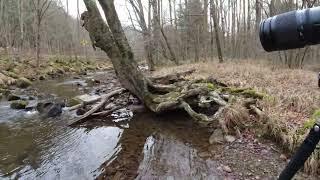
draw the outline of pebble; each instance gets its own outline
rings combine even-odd
[[[228,173],[231,173],[232,171],[232,169],[228,166],[223,166],[223,170]]]
[[[225,140],[226,142],[231,143],[235,141],[236,139],[234,136],[228,135],[226,137],[225,135]]]
[[[205,158],[209,157],[212,155],[208,152],[202,152],[198,154],[200,156],[198,157]]]
[[[217,144],[222,144],[224,140],[224,138],[223,133],[221,129],[216,129],[210,137],[209,139],[209,143],[212,144],[219,143]]]
[[[280,159],[286,161],[287,159],[286,155],[282,154],[280,155]]]

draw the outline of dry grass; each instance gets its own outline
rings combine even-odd
[[[293,125],[301,125],[304,121],[308,120],[309,116],[320,106],[320,91],[317,85],[317,73],[305,70],[295,70],[280,68],[275,68],[269,65],[261,64],[255,64],[246,62],[238,63],[234,63],[230,62],[222,64],[214,63],[205,63],[189,64],[171,68],[165,67],[156,72],[163,74],[183,70],[195,68],[197,71],[193,74],[191,78],[196,78],[212,76],[219,81],[225,83],[230,86],[249,88],[253,88],[260,92],[270,95],[271,96],[260,103],[264,111],[271,115],[275,115],[278,119]]]
[[[309,121],[312,115],[320,106],[320,91],[317,85],[317,73],[312,71],[296,69],[294,70],[263,63],[255,63],[242,61],[240,62],[227,62],[222,64],[206,62],[183,65],[176,67],[169,68],[167,67],[160,69],[157,73],[163,74],[183,70],[194,68],[197,70],[190,78],[204,78],[211,76],[221,82],[225,83],[230,86],[236,87],[253,88],[258,91],[270,95],[259,102],[259,105],[268,116],[268,120],[264,122],[263,128],[265,133],[277,140],[282,146],[290,152],[294,152],[304,138],[308,129],[304,127]],[[320,162],[320,152],[316,151],[306,164],[306,172],[313,173],[319,172]],[[231,110],[231,114],[227,114],[226,119],[232,122],[230,118],[235,116]]]

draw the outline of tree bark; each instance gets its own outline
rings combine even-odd
[[[159,62],[160,56],[159,50],[160,46],[160,17],[158,4],[158,0],[150,0],[153,2],[151,3],[153,10],[153,43],[153,49],[155,56],[155,61],[158,62]]]
[[[39,67],[40,65],[40,39],[41,41],[40,37],[41,38],[40,34],[41,22],[40,16],[39,16],[37,12],[37,16],[36,19],[37,17],[36,28],[36,66]]]
[[[256,9],[256,20],[255,27],[256,25],[255,29],[257,33],[258,32],[260,23],[261,21],[261,4],[260,0],[256,0],[256,5],[255,3]]]
[[[211,15],[213,20],[213,24],[215,33],[216,45],[218,54],[219,62],[219,63],[223,63],[223,57],[222,53],[220,40],[219,35],[219,29],[217,20],[216,13],[217,10],[215,5],[213,1],[214,0],[211,0]]]

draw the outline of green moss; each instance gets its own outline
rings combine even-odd
[[[250,89],[246,89],[248,90],[244,90],[241,94],[245,96],[246,97],[250,98],[251,96],[251,98],[262,99],[265,97],[265,94],[254,91],[256,90]]]
[[[17,87],[22,88],[26,88],[32,85],[32,82],[26,78],[22,77],[23,78],[19,78],[16,83]]]
[[[4,74],[7,76],[11,77],[15,79],[18,79],[19,77],[16,73],[9,71],[3,71],[3,75]]]
[[[266,96],[268,95],[263,93],[258,92],[253,89],[249,88],[237,88],[225,87],[227,88],[222,88],[222,91],[225,92],[236,95],[242,95],[248,98],[251,98],[262,99]]]
[[[70,107],[80,104],[81,104],[81,100],[80,100],[76,98],[71,98],[73,99],[69,99],[67,102],[67,106]]]
[[[18,96],[13,94],[9,94],[7,98],[9,102],[10,101],[14,101],[22,99]]]
[[[316,120],[316,119],[320,118],[320,109],[317,110],[316,109],[312,116],[312,119]]]
[[[305,130],[308,129],[312,128],[315,123],[316,120],[314,119],[311,119],[307,120],[307,121],[303,123],[303,127]]]
[[[6,89],[0,88],[0,93],[6,96],[8,96],[10,94],[10,90]]]
[[[320,110],[316,110],[311,117],[311,118],[304,122],[302,127],[298,130],[298,134],[302,135],[311,128],[313,127],[316,122],[316,120],[320,118]]]
[[[19,101],[15,101],[11,103],[10,107],[13,109],[25,109],[28,104],[28,102],[23,100],[17,100]]]
[[[217,88],[217,86],[215,84],[211,83],[207,83],[207,87],[211,90],[216,90]]]

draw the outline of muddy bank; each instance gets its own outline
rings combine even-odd
[[[150,113],[138,114],[129,122],[129,128],[124,130],[119,142],[121,147],[121,151],[103,165],[104,172],[98,179],[193,179],[275,179],[285,165],[287,160],[281,157],[281,152],[273,142],[256,139],[251,135],[246,135],[242,138],[230,143],[210,145],[208,139],[210,135],[210,130],[193,123],[185,113],[176,113],[164,116],[156,116]],[[299,179],[312,178],[301,174]]]

